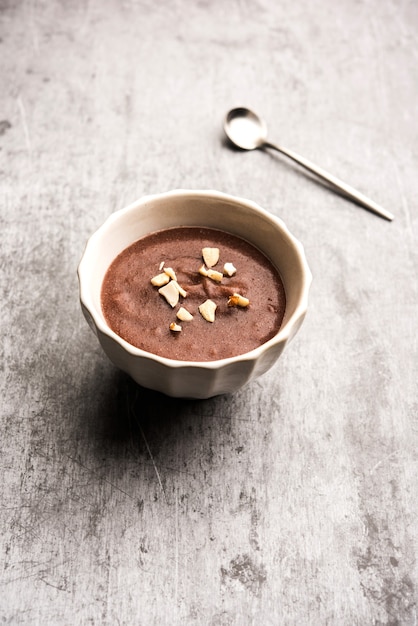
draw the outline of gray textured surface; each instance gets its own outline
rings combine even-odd
[[[181,624],[223,626],[295,624],[414,625],[417,621],[417,367],[418,5],[411,0],[232,1],[168,2],[100,0],[63,2],[0,0],[0,42],[1,378],[0,619],[4,624],[43,625]],[[251,198],[284,220],[305,246],[314,277],[309,313],[303,329],[276,366],[266,375],[237,394],[204,402],[174,401],[138,388],[107,362],[79,311],[76,269],[86,239],[110,213],[142,195],[179,187],[216,189]],[[279,140],[349,182],[397,215],[391,225],[333,194],[277,154],[232,152],[222,142],[221,121],[228,108],[242,104],[253,107],[267,118],[272,140]]]

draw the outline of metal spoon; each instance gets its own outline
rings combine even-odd
[[[384,218],[388,220],[394,220],[394,215],[350,186],[309,161],[296,153],[281,146],[270,143],[267,139],[267,127],[263,119],[247,108],[235,108],[228,112],[224,121],[224,129],[227,136],[234,145],[244,150],[251,150],[259,148],[269,148],[277,150],[326,181],[363,206]]]

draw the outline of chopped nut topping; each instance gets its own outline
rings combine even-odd
[[[166,267],[168,268],[164,268],[164,273],[166,273],[172,280],[176,281],[177,279],[175,272],[172,267]]]
[[[207,272],[206,276],[216,282],[221,282],[223,278],[223,274],[220,272],[215,270],[209,269]]]
[[[228,302],[228,306],[234,306],[245,307],[249,306],[250,302],[249,299],[239,294],[235,293],[233,295],[229,297]]]
[[[193,320],[193,316],[188,310],[183,307],[180,307],[176,315],[178,316],[176,317],[182,321],[189,321]]]
[[[203,259],[207,267],[209,267],[209,268],[214,266],[218,263],[219,259],[219,248],[214,248],[206,247],[202,249],[202,253]]]
[[[236,272],[237,271],[235,267],[232,263],[229,262],[224,264],[223,271],[224,274],[230,277],[234,275]]]
[[[170,306],[174,308],[177,304],[179,300],[179,291],[176,285],[175,281],[171,281],[162,287],[158,290],[160,294],[164,297]]]
[[[204,319],[209,322],[214,322],[215,320],[215,312],[217,307],[216,303],[209,299],[199,306],[199,311]]]
[[[152,285],[160,287],[168,283],[170,279],[169,277],[166,273],[162,273],[153,277],[151,280]]]
[[[161,287],[157,290],[166,300],[169,305],[173,308],[178,304],[180,295],[185,298],[188,294],[177,281],[176,273],[172,267],[165,267],[165,262],[161,262],[158,269],[163,272],[151,278],[151,282],[154,286]],[[233,263],[229,262],[225,263],[222,272],[212,269],[211,268],[219,262],[220,252],[219,248],[202,248],[202,255],[204,262],[201,266],[198,271],[202,276],[207,277],[216,282],[220,283],[224,276],[232,277],[237,271]],[[198,309],[203,318],[207,321],[213,323],[215,320],[215,312],[218,306],[212,299],[208,299],[199,305]],[[237,293],[233,293],[228,300],[228,306],[243,307],[248,307],[250,303],[249,299]],[[184,307],[180,307],[175,316],[180,320],[186,322],[190,321],[194,319],[193,315]],[[173,321],[169,327],[172,332],[181,332],[182,326]]]

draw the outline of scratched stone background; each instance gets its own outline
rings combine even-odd
[[[413,0],[277,0],[160,0],[0,0],[1,419],[0,424],[0,622],[15,625],[208,625],[212,626],[341,625],[411,626],[417,624],[418,491],[417,487],[418,139],[418,4]],[[86,240],[110,213],[143,195],[176,188],[212,188],[253,199],[283,219],[304,245],[314,277],[308,316],[301,332],[269,373],[236,394],[203,401],[172,400],[137,386],[106,360],[79,310],[76,270]],[[251,106],[267,119],[271,138],[315,161],[392,211],[396,219],[390,224],[332,192],[275,152],[234,153],[222,141],[222,119],[228,109],[240,105]]]

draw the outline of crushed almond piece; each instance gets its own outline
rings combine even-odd
[[[164,268],[164,273],[166,273],[172,280],[177,281],[177,278],[175,272],[172,267],[166,267],[168,268]]]
[[[209,268],[214,266],[218,263],[219,259],[219,252],[220,254],[219,248],[214,248],[206,247],[202,249],[202,253],[203,259],[207,267],[209,267]]]
[[[206,265],[202,265],[199,269],[198,271],[200,275],[207,276],[208,274],[208,269],[204,266]]]
[[[215,281],[216,282],[221,282],[223,278],[223,274],[220,272],[215,270],[209,269],[207,272],[206,276]]]
[[[187,292],[182,288],[176,280],[173,280],[172,282],[178,291],[180,295],[184,298],[187,296]]]
[[[193,316],[188,310],[183,307],[180,307],[176,314],[178,319],[180,319],[182,321],[189,321],[193,320]]]
[[[177,332],[181,332],[182,328],[182,327],[174,322],[172,322],[169,327],[171,331]]]
[[[155,286],[161,287],[169,282],[170,278],[169,277],[166,273],[162,273],[153,277],[151,280],[152,285]]]
[[[161,272],[164,267],[165,263],[166,262],[162,261],[159,266],[159,272],[160,270]]]
[[[223,271],[224,274],[230,277],[234,275],[236,272],[237,271],[235,267],[232,263],[228,262],[224,264]]]
[[[202,303],[199,307],[199,311],[204,319],[209,322],[214,322],[215,320],[215,312],[217,307],[216,303],[209,299]]]
[[[174,308],[177,304],[179,300],[179,291],[174,281],[170,281],[170,282],[162,287],[158,290],[160,294],[164,297],[170,306]]]
[[[233,295],[229,297],[228,302],[228,306],[234,306],[245,307],[249,306],[250,302],[249,299],[239,294],[235,293]]]

